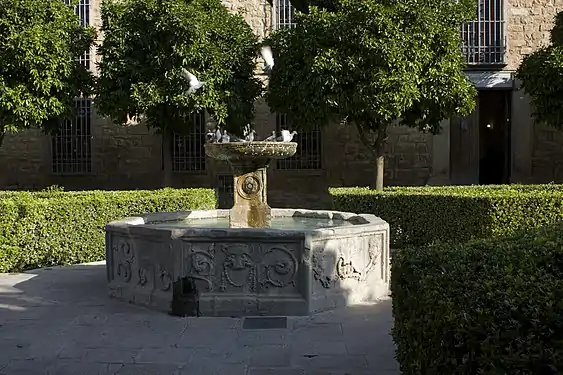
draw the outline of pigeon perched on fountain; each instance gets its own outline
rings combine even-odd
[[[225,129],[224,131],[223,129],[223,135],[221,137],[221,143],[229,143],[230,141],[230,137]]]
[[[215,131],[215,140],[216,142],[220,142],[221,140],[222,135],[220,127],[217,127]]]
[[[264,140],[265,141],[271,141],[275,142],[276,140],[276,132],[274,131],[272,131],[272,135],[271,135]]]
[[[245,141],[248,142],[252,142],[256,139],[255,138],[256,133],[254,129],[253,128],[245,137]]]
[[[265,64],[262,68],[263,71],[269,74],[274,66],[274,62],[272,50],[270,46],[263,46],[261,49],[261,53],[262,57],[264,60]]]
[[[188,81],[189,87],[187,91],[188,95],[190,95],[201,88],[205,85],[205,81],[200,81],[196,76],[184,68],[182,68],[182,76]]]
[[[207,142],[213,143],[217,141],[215,132],[213,131],[211,131],[206,133],[206,138]]]
[[[291,142],[293,138],[297,133],[296,131],[291,132],[288,130],[281,130],[281,136],[276,139],[277,141],[286,142]]]

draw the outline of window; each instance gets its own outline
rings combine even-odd
[[[218,184],[217,188],[218,204],[218,209],[229,209],[233,207],[234,201],[234,184],[233,175],[218,175]]]
[[[321,132],[319,127],[314,128],[316,129],[305,131],[299,131],[297,135],[295,135],[292,141],[298,144],[296,154],[289,158],[277,160],[277,169],[290,170],[306,169],[310,170],[315,169],[321,169]],[[276,128],[279,133],[283,129],[289,129],[287,122],[287,116],[283,114],[278,114],[276,117]]]
[[[75,14],[79,17],[81,26],[86,26],[90,25],[90,0],[80,0],[79,4],[75,6]],[[78,60],[85,68],[90,69],[90,51],[86,51],[83,55],[78,58]],[[64,0],[65,4],[70,5],[70,0]]]
[[[180,172],[205,171],[205,153],[204,148],[206,132],[204,114],[203,112],[192,115],[188,121],[188,127],[184,133],[174,133],[172,141],[172,170],[175,172]]]
[[[479,4],[477,14],[477,20],[472,22],[467,23],[462,26],[462,52],[466,58],[468,65],[501,65],[505,63],[506,40],[504,26],[505,26],[504,13],[504,0],[479,0]]]
[[[73,119],[63,121],[59,130],[51,136],[52,152],[52,167],[53,173],[60,174],[78,174],[91,172],[91,113],[92,103],[91,99],[85,98],[75,98],[75,115]],[[79,4],[75,7],[75,13],[80,19],[80,25],[85,26],[90,25],[90,0],[80,0]],[[78,58],[79,62],[88,69],[90,68],[90,51],[86,51],[83,55]],[[64,0],[65,4],[70,5],[70,0]]]
[[[295,23],[293,22],[294,14],[294,9],[289,0],[274,0],[274,18],[273,25],[275,29],[288,28],[294,27]]]
[[[52,162],[53,172],[57,174],[78,174],[91,172],[91,111],[92,103],[91,99],[83,98],[77,98],[75,101],[76,113],[74,118],[70,120],[64,120],[59,130],[52,135]]]

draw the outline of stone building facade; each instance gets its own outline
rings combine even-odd
[[[549,34],[556,12],[562,9],[563,0],[480,0],[477,20],[462,27],[463,51],[468,63],[467,74],[479,90],[476,111],[468,118],[443,120],[443,133],[433,136],[404,128],[393,128],[389,138],[386,165],[386,185],[459,184],[562,181],[563,134],[532,124],[528,99],[514,79],[514,73],[523,56],[549,42]],[[228,166],[205,158],[203,148],[206,118],[195,117],[192,131],[187,135],[174,135],[168,142],[142,125],[119,127],[97,114],[90,100],[79,100],[80,111],[75,121],[67,123],[58,135],[48,136],[34,130],[7,137],[0,151],[0,188],[19,189],[37,189],[56,184],[68,189],[150,189],[164,186],[183,187],[217,187],[225,200],[222,204],[227,206],[232,182]],[[375,167],[371,156],[359,141],[355,128],[341,124],[298,134],[297,141],[301,145],[295,158],[272,164],[269,172],[270,202],[273,206],[299,205],[303,207],[326,206],[328,186],[366,186],[374,183]],[[274,28],[291,26],[292,10],[288,0],[275,0],[273,8],[264,0],[226,0],[225,4],[233,11],[242,14],[258,35],[264,36]],[[254,127],[260,135],[269,135],[275,128],[285,127],[283,115],[272,114],[264,101],[258,101]],[[100,0],[82,0],[76,10],[85,24],[100,26]],[[97,57],[93,51],[82,60],[95,70]]]

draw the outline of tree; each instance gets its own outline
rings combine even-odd
[[[99,64],[100,74],[97,83],[95,106],[101,114],[110,117],[116,124],[125,124],[128,117],[144,117],[147,125],[166,135],[171,131],[180,131],[186,126],[188,117],[196,111],[205,111],[212,115],[218,123],[231,132],[238,132],[253,119],[255,99],[262,94],[262,84],[254,75],[258,50],[258,42],[250,27],[241,16],[229,13],[219,0],[127,0],[119,1],[105,0],[102,4],[102,31],[105,39],[98,50],[102,58]],[[193,93],[187,92],[188,84],[182,74],[182,67],[207,84]]]
[[[60,0],[0,0],[0,146],[7,133],[13,133],[33,127],[39,127],[48,132],[56,131],[61,123],[60,119],[70,117],[74,110],[74,99],[78,96],[90,94],[92,85],[92,74],[78,62],[77,58],[91,48],[95,37],[94,28],[81,26],[79,18],[74,14],[73,5],[66,5]]]
[[[522,81],[521,86],[531,98],[531,105],[533,109],[532,116],[536,122],[545,124],[554,128],[561,130],[563,129],[563,12],[559,12],[556,17],[554,26],[551,32],[551,45],[541,48],[524,58],[516,73],[516,78]]]
[[[267,100],[274,112],[286,113],[291,122],[302,127],[345,121],[356,126],[362,141],[376,158],[376,189],[383,189],[384,151],[388,128],[398,123],[436,134],[440,131],[440,123],[443,118],[468,115],[474,107],[475,90],[463,72],[464,64],[460,49],[461,39],[459,27],[476,13],[475,4],[472,0],[462,0],[457,3],[452,0],[378,0],[334,0],[329,6],[311,7],[308,14],[297,14],[296,27],[275,32],[268,41],[272,46],[276,63],[272,71]]]

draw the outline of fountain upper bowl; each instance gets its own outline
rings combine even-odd
[[[208,143],[204,145],[207,156],[219,160],[234,160],[257,159],[265,158],[270,159],[282,159],[293,156],[296,152],[297,148],[297,143],[293,142],[277,142],[258,141],[254,142],[239,142],[217,143]]]

